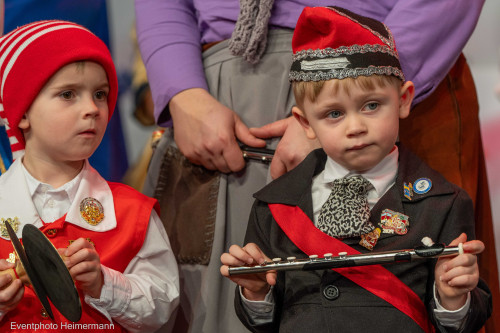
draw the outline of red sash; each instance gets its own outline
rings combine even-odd
[[[430,333],[435,331],[428,318],[426,308],[424,304],[421,300],[410,288],[389,271],[380,265],[371,265],[368,267],[359,266],[361,267],[338,268],[333,270],[377,296],[383,299],[408,316],[413,320],[426,332]],[[299,207],[279,204],[269,204],[270,211],[278,224],[292,242],[301,250],[308,255],[335,252],[347,252],[347,254],[358,254],[361,253],[349,246],[317,229],[308,217]]]

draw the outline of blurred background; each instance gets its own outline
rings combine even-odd
[[[500,30],[500,1],[486,1],[477,26],[471,38],[465,48],[464,53],[470,66],[475,81],[480,107],[480,117],[483,145],[485,153],[489,187],[495,232],[497,258],[500,266],[500,153]]]

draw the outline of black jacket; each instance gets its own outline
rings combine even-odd
[[[235,300],[236,313],[247,328],[255,332],[423,332],[415,322],[388,303],[355,284],[332,270],[278,272],[278,283],[273,290],[276,303],[273,323],[264,325],[254,325],[242,306],[238,291]],[[404,236],[382,233],[373,252],[406,249],[421,245],[421,240],[425,235],[437,242],[448,244],[462,232],[466,232],[469,240],[474,238],[474,226],[472,202],[465,191],[447,181],[404,147],[399,147],[399,167],[396,182],[372,209],[370,219],[374,225],[379,225],[382,210],[387,208],[409,216],[409,232]],[[290,241],[273,218],[267,203],[277,203],[298,206],[313,220],[311,189],[312,178],[324,169],[326,154],[320,149],[312,152],[302,163],[255,194],[256,199],[250,217],[245,242],[255,242],[269,258],[294,256],[301,259],[307,256]],[[384,266],[416,293],[428,307],[431,320],[434,324],[433,307],[434,260],[418,260],[410,263],[401,263]],[[484,282],[480,281],[478,287],[472,292],[471,307],[461,331],[466,332],[477,332],[491,314],[491,294]],[[432,189],[424,194],[414,193],[410,200],[403,195],[403,185],[424,177],[432,181]],[[345,241],[359,252],[369,252],[358,244],[359,238]],[[447,332],[445,328],[436,324],[437,331]],[[331,297],[333,289],[335,297]]]

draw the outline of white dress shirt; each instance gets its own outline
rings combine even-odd
[[[144,243],[139,251],[122,273],[101,265],[104,281],[100,298],[95,299],[86,294],[84,301],[110,319],[114,320],[130,332],[152,332],[166,322],[179,303],[179,278],[177,264],[171,249],[167,234],[157,213],[153,209],[149,222]],[[72,180],[56,189],[47,184],[42,183],[30,175],[21,162],[22,158],[18,158],[0,179],[0,214],[5,218],[17,216],[21,224],[17,232],[20,238],[23,224],[32,224],[39,228],[43,226],[42,220],[50,223],[67,213],[66,223],[71,223],[83,228],[99,232],[103,232],[114,229],[117,224],[112,193],[106,181],[86,162],[81,172]],[[81,219],[79,211],[79,201],[88,196],[95,198],[102,204],[106,214],[102,222],[94,227]],[[0,320],[4,314],[0,313]]]
[[[317,226],[319,214],[323,205],[327,200],[331,192],[331,182],[337,179],[356,175],[360,175],[369,181],[372,185],[367,192],[367,200],[371,210],[382,196],[395,184],[398,168],[399,151],[396,145],[391,152],[377,165],[371,169],[361,174],[347,170],[342,166],[329,157],[327,157],[324,170],[313,178],[311,188],[314,222]],[[274,310],[274,299],[271,290],[263,301],[251,301],[246,299],[239,287],[243,306],[255,324],[263,324],[272,321]],[[437,308],[434,310],[437,318],[442,325],[456,328],[458,329],[470,306],[470,292],[468,295],[467,302],[461,309],[454,311],[449,311],[441,306],[436,296],[434,287],[434,296]]]

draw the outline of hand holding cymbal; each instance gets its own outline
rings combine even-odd
[[[16,308],[19,303],[23,298],[25,289],[23,284],[20,280],[15,278],[15,274],[9,274],[15,268],[15,264],[11,263],[4,259],[0,259],[0,313],[4,313],[12,310]]]
[[[81,317],[82,311],[80,299],[74,283],[67,268],[58,252],[52,244],[39,229],[32,225],[25,225],[22,231],[22,235],[24,247],[21,244],[16,234],[8,222],[4,222],[15,250],[18,259],[14,268],[0,272],[0,274],[9,274],[13,277],[13,281],[18,278],[22,281],[24,285],[32,287],[50,318],[54,319],[51,307],[48,298],[64,317],[73,322],[79,321]]]

